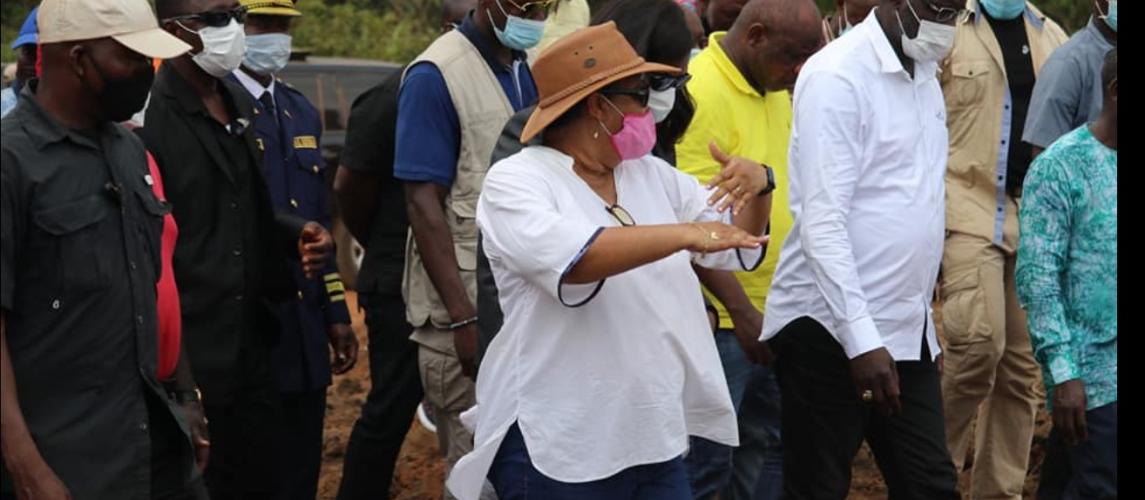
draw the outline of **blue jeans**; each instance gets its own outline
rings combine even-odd
[[[699,437],[691,437],[691,449],[685,458],[694,498],[698,500],[711,499],[720,491],[722,500],[756,498],[767,500],[779,498],[777,488],[774,496],[751,496],[757,482],[777,485],[781,482],[782,450],[779,441],[780,418],[779,413],[779,388],[771,370],[751,363],[741,349],[732,330],[721,329],[716,332],[715,339],[733,404],[740,415],[739,422],[741,445],[732,452],[733,448]],[[751,410],[751,418],[744,419],[743,410]],[[740,490],[746,492],[736,496]]]
[[[1117,401],[1086,412],[1087,439],[1079,445],[1071,448],[1063,441],[1057,429],[1053,429],[1048,443],[1037,494],[1038,500],[1115,499],[1118,493],[1117,482],[1118,455],[1117,450]]]
[[[783,447],[781,437],[781,402],[780,389],[774,370],[765,366],[757,366],[748,383],[739,407],[738,418],[741,445],[733,451],[733,471],[731,481],[721,493],[721,500],[779,500],[782,495],[783,465]]]
[[[687,500],[691,498],[686,472],[681,457],[666,462],[631,467],[605,479],[582,483],[567,483],[554,480],[544,475],[533,466],[522,435],[515,423],[509,430],[502,442],[487,476],[496,491],[498,500],[525,500],[530,498],[540,500]]]

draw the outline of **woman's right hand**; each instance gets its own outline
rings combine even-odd
[[[750,249],[759,247],[768,241],[768,236],[754,236],[739,227],[720,222],[699,222],[684,224],[683,233],[687,243],[687,249],[692,252],[703,253],[709,253],[738,248]]]

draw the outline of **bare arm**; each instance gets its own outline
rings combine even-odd
[[[335,198],[339,208],[343,221],[353,237],[363,246],[367,245],[375,209],[378,190],[378,179],[377,175],[354,170],[340,164],[336,172],[334,183]]]
[[[411,228],[420,255],[430,279],[441,298],[452,320],[458,322],[474,317],[477,309],[470,300],[458,271],[456,254],[454,250],[454,241],[444,213],[443,204],[446,194],[446,188],[430,182],[406,182],[407,208]]]
[[[592,283],[606,278],[664,258],[682,250],[701,252],[715,252],[735,248],[758,248],[767,238],[753,236],[734,226],[716,222],[605,228],[598,236],[566,276],[565,282],[572,284]]]

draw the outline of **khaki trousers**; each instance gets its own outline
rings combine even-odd
[[[948,445],[957,470],[962,471],[975,419],[973,471],[970,490],[970,498],[1021,499],[1028,465],[1037,409],[1044,398],[1038,365],[1033,357],[1024,311],[1019,307],[1014,283],[1015,259],[985,239],[953,232],[946,240],[942,271],[942,322],[946,344],[942,384]]]

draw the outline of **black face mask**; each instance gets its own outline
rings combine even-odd
[[[102,90],[97,90],[84,79],[83,84],[95,95],[103,115],[103,119],[115,122],[120,122],[128,120],[144,106],[154,79],[154,73],[149,65],[141,66],[141,69],[129,77],[117,79],[109,78],[90,55],[89,60],[103,82]]]

